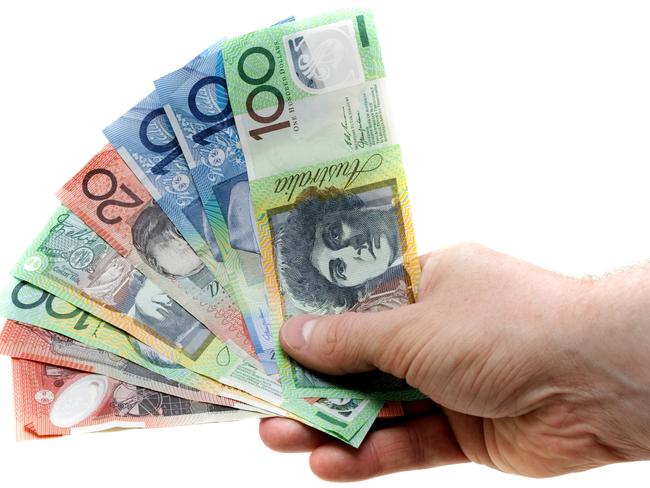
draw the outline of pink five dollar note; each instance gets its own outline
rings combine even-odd
[[[87,225],[145,275],[203,324],[221,340],[237,346],[246,355],[246,359],[257,358],[240,311],[211,272],[177,231],[167,216],[155,202],[150,194],[110,144],[103,148],[71,179],[57,193],[57,197]]]
[[[139,365],[105,350],[101,350],[87,345],[53,331],[8,319],[0,333],[0,354],[20,359],[25,359],[62,367],[104,375],[128,383],[190,400],[244,409],[250,409],[238,401],[208,392],[201,391],[167,379]]]
[[[104,376],[28,360],[12,358],[17,427],[37,436],[56,436],[104,430],[117,427],[126,428],[144,428],[165,427],[256,418],[268,415],[240,410],[229,407],[193,401],[133,385]]]

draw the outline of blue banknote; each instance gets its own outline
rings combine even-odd
[[[240,309],[256,351],[267,372],[275,373],[274,351],[264,292],[262,272],[258,254],[253,253],[247,260],[232,250],[225,220],[213,214],[221,215],[217,205],[208,206],[206,212],[178,139],[157,92],[155,90],[104,130],[105,135],[138,178],[145,186],[186,240],[204,261]],[[260,286],[247,286],[251,278],[255,276]],[[250,209],[250,198],[246,204]]]

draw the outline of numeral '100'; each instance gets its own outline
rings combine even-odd
[[[265,83],[273,76],[275,69],[275,60],[270,51],[262,47],[251,47],[244,52],[240,58],[238,64],[238,73],[241,79],[247,83],[256,87],[249,94],[246,100],[246,108],[247,112],[252,119],[262,124],[270,124],[249,131],[249,135],[256,140],[261,140],[263,134],[290,127],[290,123],[288,120],[277,122],[275,121],[283,114],[285,103],[282,93],[276,88]],[[254,99],[259,93],[267,92],[276,97],[278,103],[277,108],[273,114],[266,116],[261,115],[256,112],[253,106]],[[266,58],[268,62],[268,67],[266,72],[262,76],[255,78],[247,74],[245,70],[245,62],[247,58],[254,54],[260,54]]]

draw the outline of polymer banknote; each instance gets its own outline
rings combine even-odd
[[[43,330],[42,338],[47,331],[65,337],[70,341],[52,339],[51,352],[75,354],[76,359],[86,359],[120,369],[125,375],[137,375],[173,389],[165,392],[197,401],[220,404],[224,398],[247,404],[261,410],[272,411],[281,416],[286,416],[286,412],[269,403],[240,390],[220,383],[188,369],[168,359],[136,338],[60,298],[27,282],[12,277],[7,288],[0,297],[0,314],[12,320],[30,324]],[[5,350],[11,351],[24,346],[8,339]],[[82,344],[83,347],[68,347],[72,342]],[[101,373],[116,377],[115,373]],[[128,377],[127,382],[134,381]]]
[[[231,106],[245,156],[264,269],[269,306],[276,337],[282,323],[292,316],[303,314],[324,314],[389,308],[414,302],[419,272],[411,226],[407,190],[398,146],[390,145],[392,138],[385,94],[383,62],[371,13],[361,10],[350,10],[272,27],[225,41],[222,48]],[[285,395],[293,397],[334,396],[338,397],[400,399],[418,398],[422,395],[402,381],[380,372],[346,378],[326,377],[307,370],[288,358],[276,341],[276,357]]]
[[[188,244],[176,227],[112,146],[108,145],[101,150],[74,176],[56,194],[64,204],[135,267],[150,279],[223,341],[230,340],[250,356],[256,357],[243,318],[237,306],[206,265]]]
[[[260,276],[258,254],[246,261],[230,247],[228,231],[223,223],[215,224],[214,214],[210,220],[205,212],[180,145],[157,93],[154,91],[105,129],[105,134],[130,168],[154,197],[161,208],[188,241],[198,240],[197,228],[200,224],[203,236],[211,236],[215,241],[215,254],[208,264],[215,272],[215,276],[220,277],[227,283],[226,288],[241,310],[260,359],[270,373],[275,372],[271,347],[270,354],[265,354],[264,340],[271,336],[265,307],[252,306],[257,302],[264,303],[264,287],[261,279],[257,279],[257,287],[249,283],[251,276]]]
[[[240,253],[259,253],[244,158],[240,148],[238,136],[234,126],[227,95],[220,45],[216,43],[182,68],[156,81],[156,87],[190,167],[191,173],[210,219],[219,222],[218,227],[229,232],[230,244]],[[344,401],[327,403],[324,398],[314,404],[345,409],[357,404]],[[258,271],[256,281],[261,281],[264,275]]]
[[[0,333],[0,354],[16,358],[26,359],[87,372],[100,374],[135,385],[191,400],[233,407],[238,403],[231,399],[201,392],[171,381],[121,357],[104,350],[94,348],[47,329],[14,321],[8,320]]]
[[[391,146],[354,157],[326,162],[251,182],[254,207],[259,216],[258,225],[273,323],[277,332],[283,322],[296,315],[309,314],[319,315],[347,312],[369,312],[385,310],[415,302],[420,270],[415,245],[406,184],[401,162],[401,153],[398,146]],[[281,375],[283,390],[286,396],[310,397],[315,396],[410,400],[424,397],[420,392],[411,388],[405,381],[378,371],[341,377],[325,377],[301,366],[286,355],[278,344],[276,359]]]
[[[133,267],[69,210],[62,205],[55,213],[39,236],[23,255],[12,271],[15,276],[57,296],[127,332],[172,361],[203,375],[242,390],[291,412],[310,424],[348,442],[365,426],[376,418],[383,402],[373,399],[358,400],[318,399],[311,403],[299,398],[282,398],[280,384],[237,355],[193,317]]]
[[[23,429],[39,436],[57,436],[120,428],[154,428],[259,418],[267,415],[235,409],[230,407],[198,402],[151,390],[101,375],[23,359],[12,358],[16,410],[21,412],[16,418]]]
[[[259,247],[251,207],[246,166],[228,97],[221,48],[222,40],[206,49],[181,68],[155,80],[156,91],[170,122],[183,154],[185,164],[182,169],[189,171],[214,233],[229,265],[234,281],[238,283],[254,328],[251,332],[258,355],[268,365],[268,373],[275,373],[273,337],[268,320],[268,308],[264,291]],[[278,23],[293,22],[293,16]],[[183,165],[183,160],[177,159],[177,165]]]
[[[270,27],[226,40],[222,48],[231,109],[234,116],[251,181],[320,162],[349,156],[357,152],[384,147],[393,143],[385,81],[385,72],[373,18],[369,11],[351,9]]]
[[[223,269],[218,263],[222,261],[220,249],[210,229],[200,200],[193,190],[189,176],[174,170],[177,158],[182,158],[182,152],[155,90],[104,129],[104,133],[116,150],[153,196],[195,251],[216,273],[225,285],[227,281]]]

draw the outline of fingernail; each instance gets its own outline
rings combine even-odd
[[[285,343],[295,350],[303,348],[308,342],[316,322],[315,318],[304,322],[296,321],[290,321],[285,324],[282,329],[282,335]]]

